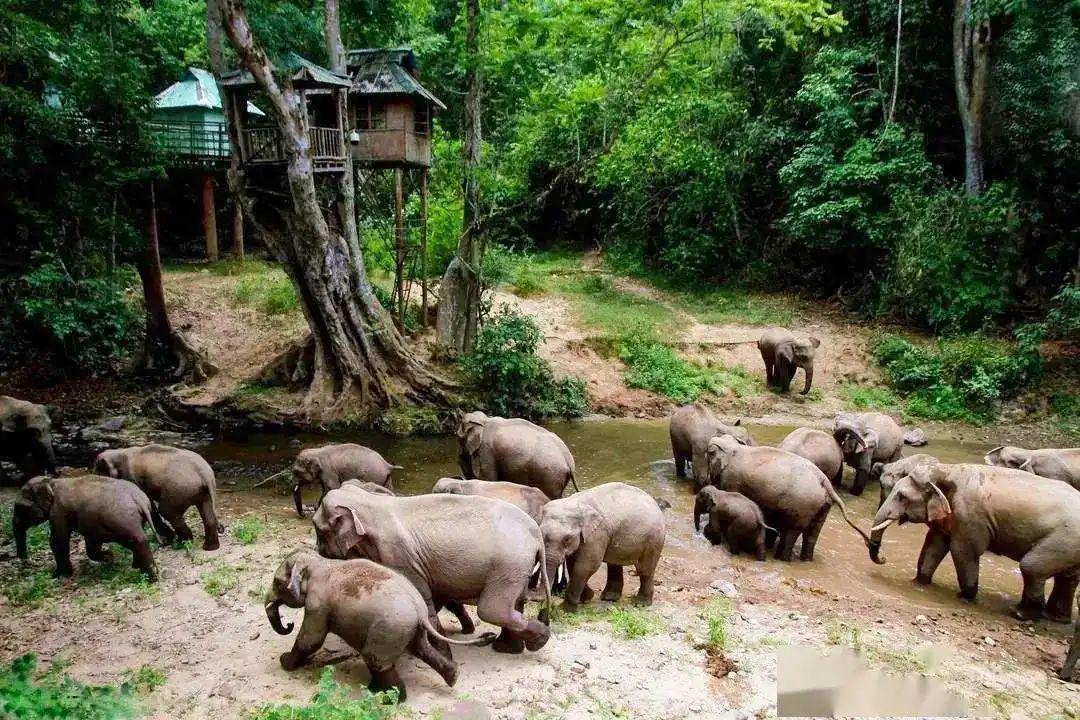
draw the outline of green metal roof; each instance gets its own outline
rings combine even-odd
[[[343,87],[351,87],[351,82],[347,76],[339,75],[330,70],[320,66],[290,51],[277,66],[278,71],[291,74],[291,80],[294,87],[301,88],[310,88],[334,86]],[[246,70],[238,70],[222,73],[222,85],[229,86],[252,86],[256,84],[250,72]]]
[[[211,73],[200,68],[189,67],[181,79],[154,97],[154,105],[155,109],[203,108],[217,110],[223,110],[222,103],[217,83]],[[246,108],[248,113],[258,115],[265,114],[249,101]]]
[[[347,67],[353,79],[351,92],[361,95],[404,95],[419,96],[439,109],[446,110],[445,105],[419,83],[414,74],[419,66],[411,48],[405,47],[396,48],[372,48],[347,51]]]

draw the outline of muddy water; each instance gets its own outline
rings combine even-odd
[[[763,574],[776,573],[867,604],[910,604],[914,612],[956,610],[999,615],[1018,600],[1021,582],[1016,562],[988,554],[982,558],[979,603],[973,607],[956,599],[956,576],[949,558],[941,565],[931,587],[920,587],[911,583],[925,528],[914,524],[887,530],[883,547],[887,565],[873,565],[861,540],[833,510],[819,540],[813,563],[755,562],[742,558],[732,560],[741,573]],[[690,518],[693,496],[691,483],[675,479],[665,421],[598,421],[555,424],[549,427],[565,439],[577,460],[578,482],[582,488],[614,481],[631,483],[669,501],[667,553],[715,567],[724,554],[694,534]],[[287,467],[300,448],[329,442],[325,436],[253,436],[243,441],[217,441],[199,449],[216,467],[223,492],[220,500],[230,515],[245,509],[271,512],[274,517],[288,518],[291,504],[283,481],[276,487],[271,483],[256,490],[247,489],[258,480]],[[395,486],[401,494],[426,493],[437,478],[457,474],[456,441],[451,437],[394,439],[375,434],[355,434],[330,440],[357,442],[374,448],[405,469],[395,473]],[[989,445],[934,439],[922,450],[948,462],[980,462]],[[855,522],[867,529],[876,510],[877,488],[871,486],[860,499],[841,493]],[[758,443],[775,445],[793,428],[776,426],[750,426]]]

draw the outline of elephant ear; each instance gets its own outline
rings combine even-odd
[[[304,596],[302,593],[303,572],[300,563],[294,562],[291,568],[289,579],[287,585],[287,590],[297,602],[304,603]]]
[[[583,544],[588,542],[598,534],[603,528],[603,516],[594,508],[590,506],[583,506],[580,535]]]
[[[47,478],[39,478],[37,482],[32,481],[25,486],[24,491],[32,502],[39,507],[47,510],[51,507],[54,499],[55,493],[52,480]]]
[[[729,461],[728,453],[724,449],[719,441],[719,437],[715,437],[709,441],[706,452],[707,462],[711,466],[714,460],[717,464],[718,468],[721,472],[725,470]]]
[[[821,343],[820,339],[814,336],[809,337],[809,341],[814,350],[816,350],[820,347]]]
[[[355,508],[342,506],[333,521],[335,529],[342,541],[342,546],[350,548],[358,544],[366,532],[364,524]]]
[[[482,421],[473,420],[468,422],[465,432],[464,438],[466,451],[469,455],[473,455],[477,453],[482,445],[485,425]]]
[[[932,467],[917,467],[912,469],[909,475],[922,489],[926,497],[927,519],[929,523],[949,526],[952,514],[952,510],[950,502],[941,487],[948,482],[946,468],[939,466]]]
[[[110,461],[102,452],[96,459],[94,465],[94,472],[100,475],[113,478],[118,478],[119,476],[117,469],[112,461]]]

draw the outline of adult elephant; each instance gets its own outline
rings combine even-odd
[[[814,374],[814,360],[821,343],[819,339],[812,336],[806,339],[798,339],[787,329],[776,327],[770,327],[763,332],[758,341],[757,345],[766,369],[766,385],[772,387],[776,387],[786,392],[798,368],[803,368],[805,375],[805,383],[801,394],[806,395],[811,388]]]
[[[305,517],[302,501],[302,488],[307,485],[316,485],[320,487],[319,504],[329,491],[340,487],[345,481],[354,480],[372,483],[393,490],[391,472],[403,466],[391,464],[376,451],[358,444],[343,443],[302,450],[298,455],[292,468],[294,502],[298,515]]]
[[[1067,682],[1080,682],[1080,673],[1077,672],[1077,665],[1080,660],[1080,618],[1078,618],[1071,643],[1064,663],[1058,674],[1059,678]],[[1078,609],[1080,609],[1080,595],[1077,598]]]
[[[916,581],[928,585],[945,555],[951,553],[960,585],[960,597],[974,601],[978,591],[980,557],[987,551],[1019,561],[1024,586],[1022,598],[1015,614],[1028,620],[1045,615],[1054,621],[1069,622],[1080,572],[1080,494],[1067,485],[1017,470],[972,464],[916,466],[898,482],[874,518],[869,556],[878,563],[883,531],[892,523],[917,522],[930,526],[918,562]],[[1055,580],[1048,607],[1045,602],[1045,582],[1051,577]]]
[[[842,450],[834,438],[824,431],[812,428],[797,428],[786,436],[779,444],[778,448],[807,459],[822,471],[831,481],[835,488],[841,485],[844,459]]]
[[[983,457],[987,465],[1018,469],[1033,473],[1042,477],[1063,481],[1080,490],[1080,448],[1042,449],[1032,450],[1010,446],[998,446],[990,451]]]
[[[475,495],[500,500],[515,505],[539,524],[544,506],[549,502],[549,498],[543,492],[536,488],[509,482],[492,482],[472,479],[468,480],[457,478],[442,478],[433,485],[432,493],[439,494]]]
[[[7,396],[0,395],[0,458],[5,458],[19,466],[24,474],[23,481],[43,472],[56,475],[56,461],[53,446],[52,428],[49,414],[45,406]],[[0,485],[6,480],[0,468]]]
[[[221,531],[216,512],[216,482],[214,472],[206,460],[193,451],[159,444],[148,445],[102,451],[95,460],[93,470],[100,475],[126,480],[135,483],[151,500],[154,525],[160,537],[168,543],[176,536],[182,541],[191,541],[194,535],[183,518],[189,507],[196,507],[203,524],[204,532],[203,550],[219,549],[219,535]]]
[[[465,478],[516,483],[540,489],[551,500],[562,496],[568,483],[573,485],[576,492],[576,465],[568,447],[557,435],[524,419],[489,416],[482,412],[476,411],[458,415],[455,432],[459,442],[459,466]]]
[[[432,625],[439,629],[435,602],[475,602],[481,619],[503,628],[494,648],[501,652],[518,653],[543,648],[549,637],[550,587],[545,565],[543,540],[537,523],[516,506],[486,497],[440,494],[400,497],[371,494],[351,486],[329,491],[313,518],[320,554],[333,559],[366,558],[403,573],[416,587],[427,604]],[[539,562],[546,604],[540,620],[528,620],[522,613],[532,570]]]
[[[722,422],[706,407],[697,403],[693,403],[680,407],[672,413],[669,423],[669,433],[675,465],[676,477],[685,479],[687,462],[691,463],[696,491],[708,484],[708,476],[706,454],[709,442],[714,436],[731,436],[744,445],[751,446],[755,444],[748,430],[741,426],[741,418],[730,424]]]
[[[870,477],[874,462],[889,463],[901,459],[905,444],[917,445],[925,443],[925,436],[921,430],[906,431],[889,416],[878,412],[861,413],[842,413],[835,419],[833,437],[842,450],[845,462],[856,471],[851,491],[855,495],[861,495]]]
[[[825,475],[807,459],[779,449],[770,447],[746,447],[730,436],[716,437],[710,442],[707,453],[710,480],[722,490],[741,493],[759,506],[767,523],[780,532],[775,554],[777,559],[791,561],[796,540],[802,535],[801,560],[811,561],[817,540],[833,504],[839,507],[846,522],[869,544],[870,537],[847,516],[846,507]]]
[[[871,470],[871,479],[878,480],[880,493],[878,506],[880,507],[887,499],[896,483],[908,475],[913,467],[937,465],[940,461],[936,457],[921,453],[901,458],[893,463],[875,463]]]

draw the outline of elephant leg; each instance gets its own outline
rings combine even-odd
[[[830,480],[834,488],[842,488],[843,474],[844,467],[842,462],[839,468],[834,475]]]
[[[604,589],[601,595],[601,601],[617,602],[622,597],[624,576],[622,566],[607,563],[607,581]]]
[[[603,553],[596,550],[587,549],[582,547],[575,555],[570,564],[570,578],[567,590],[562,605],[564,609],[571,612],[575,611],[580,603],[586,600],[583,596],[584,589],[588,586],[588,580],[599,568],[602,563]]]
[[[753,553],[756,560],[762,562],[766,560],[767,552],[765,540],[766,530],[764,528],[760,529],[755,538],[754,543]]]
[[[175,533],[172,527],[165,522],[156,503],[151,503],[151,520],[157,534],[162,543],[166,545],[171,545],[175,538]]]
[[[917,574],[915,578],[916,583],[929,586],[937,569],[950,550],[950,539],[948,535],[930,528],[926,534],[917,565]]]
[[[50,521],[50,544],[56,565],[54,572],[54,577],[69,577],[73,575],[73,569],[70,558],[70,531],[66,524],[61,522]]]
[[[675,474],[678,479],[686,479],[686,474],[688,459],[686,455],[682,454],[677,451],[673,451],[675,467]]]
[[[1076,669],[1078,661],[1080,661],[1080,621],[1078,621],[1075,629],[1074,634],[1066,659],[1058,674],[1059,679],[1069,682],[1080,680],[1076,675]]]
[[[410,646],[410,652],[431,667],[442,676],[447,685],[454,686],[458,675],[458,664],[435,649],[431,644],[426,631],[419,631]]]
[[[190,542],[193,538],[193,532],[184,519],[184,512],[187,507],[164,504],[161,507],[161,513],[165,520],[175,529],[177,537],[181,542]]]
[[[103,542],[100,536],[92,535],[86,535],[84,539],[87,556],[92,560],[99,563],[104,563],[109,562],[113,559],[113,555],[111,551],[103,547]]]
[[[279,657],[281,667],[287,671],[292,671],[299,667],[322,646],[328,633],[328,629],[326,613],[320,610],[306,609],[304,615],[303,621],[292,649]]]
[[[776,543],[779,537],[779,533],[771,528],[776,526],[774,520],[771,524],[766,518],[766,523],[771,526],[765,530],[765,536],[764,540],[766,549],[771,550]]]
[[[636,570],[639,577],[639,591],[632,601],[635,605],[644,606],[651,606],[653,602],[655,583],[655,573],[660,557],[662,544],[646,551],[635,565]]]
[[[218,528],[219,526],[212,500],[208,493],[197,505],[197,509],[203,524],[204,532],[204,540],[203,549],[209,551],[215,550],[219,548],[220,544],[218,536]]]
[[[500,634],[493,644],[493,649],[497,652],[508,654],[522,654],[525,648],[524,639],[520,634],[511,630],[506,627],[502,627]],[[523,613],[525,605],[523,598],[519,598],[514,605],[515,612]]]
[[[793,558],[794,545],[800,533],[799,529],[785,528],[780,533],[779,540],[776,546],[775,555],[776,559],[787,562],[790,562]]]
[[[1057,574],[1054,578],[1054,583],[1047,606],[1046,613],[1047,618],[1053,622],[1068,623],[1072,620],[1072,613],[1073,599],[1076,593],[1077,587],[1080,582],[1080,572]]]
[[[978,593],[980,565],[980,553],[969,547],[967,543],[963,543],[954,538],[950,549],[960,588],[959,595],[963,600],[974,601]]]
[[[383,692],[396,689],[399,703],[405,701],[407,697],[406,686],[392,663],[387,667],[379,667],[377,663],[381,662],[374,658],[364,658],[371,676],[371,680],[368,687],[373,692]]]
[[[831,509],[831,505],[826,504],[822,509],[814,518],[806,529],[802,533],[802,543],[800,555],[800,560],[807,562],[813,561],[816,543]]]
[[[148,539],[143,534],[142,536],[134,538],[129,542],[122,543],[130,548],[133,554],[133,558],[132,567],[142,572],[151,580],[155,580],[156,576],[155,563],[153,553]]]
[[[436,610],[447,609],[455,616],[459,623],[462,634],[473,634],[475,631],[475,625],[464,604],[456,601],[442,601],[437,604]]]

